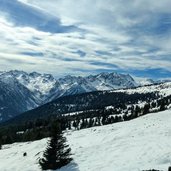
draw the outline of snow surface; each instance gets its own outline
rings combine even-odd
[[[163,96],[167,96],[171,95],[171,82],[165,82],[165,83],[154,85],[145,86],[129,89],[123,89],[111,91],[112,92],[122,92],[130,94],[139,93],[150,93],[157,92],[161,95]]]
[[[66,133],[68,141],[72,149],[73,157],[73,162],[66,167],[59,170],[60,171],[133,171],[140,171],[146,169],[156,169],[166,171],[171,164],[171,116],[171,109],[166,111],[157,113],[153,113],[130,121],[118,123],[110,125],[90,128],[78,131],[71,131]],[[24,143],[17,143],[10,145],[5,145],[1,151],[0,149],[0,171],[39,171],[40,169],[37,163],[39,157],[41,157],[43,151],[46,147],[47,138],[39,141]],[[27,152],[27,156],[23,157],[23,152]]]

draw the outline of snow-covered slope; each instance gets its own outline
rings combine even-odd
[[[171,110],[162,112],[149,114],[144,116],[127,122],[123,122],[106,126],[96,127],[91,128],[78,131],[73,131],[65,133],[72,150],[74,162],[58,171],[125,171],[123,170],[132,171],[139,171],[151,169],[156,169],[166,171],[171,164],[171,123]],[[24,143],[18,143],[10,145],[5,145],[1,151],[0,149],[0,165],[1,171],[39,171],[40,169],[37,163],[38,162],[38,158],[42,156],[42,152],[45,150],[46,146],[47,139],[42,139],[44,140],[39,141]],[[23,152],[27,152],[27,157],[23,157]]]
[[[171,82],[167,82],[163,83],[154,85],[144,86],[131,89],[126,89],[124,90],[122,89],[114,91],[115,92],[124,92],[129,94],[140,93],[152,93],[150,92],[156,93],[154,92],[158,93],[163,96],[167,96],[171,95]]]
[[[144,78],[134,77],[134,79],[136,82],[138,84],[142,86],[156,84],[164,83],[169,82],[171,82],[171,79],[167,78],[169,79],[164,79],[154,80],[150,78]]]
[[[141,86],[146,85],[151,85],[156,83],[154,80],[150,79],[142,79],[138,81],[140,85],[143,85]]]
[[[98,90],[109,90],[114,89],[127,88],[136,87],[138,85],[135,81],[129,74],[125,75],[126,74],[119,74],[114,72],[112,73],[101,73],[97,75],[91,75],[85,78],[90,82],[90,84]]]
[[[17,79],[11,76],[5,77],[1,77],[1,74],[0,77],[0,122],[6,120],[15,116],[20,113],[22,113],[33,108],[37,107],[39,103],[39,101],[26,87],[19,83]]]

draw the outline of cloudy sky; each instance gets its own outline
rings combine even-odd
[[[123,73],[128,73],[138,77],[165,78],[171,77],[171,0],[162,0],[158,1],[154,0],[82,0],[6,0],[0,0],[0,70],[8,70],[15,69],[29,71],[36,71],[46,73],[51,73],[57,76],[69,74],[78,75],[85,75],[102,72],[110,72],[115,71]]]

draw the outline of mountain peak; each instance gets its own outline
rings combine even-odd
[[[37,72],[33,72],[29,73],[29,76],[33,77],[33,78],[41,76],[41,74]]]

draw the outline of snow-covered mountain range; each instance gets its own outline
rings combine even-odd
[[[2,80],[5,79],[10,79],[12,78],[17,80],[19,85],[20,84],[25,87],[31,92],[33,93],[36,98],[40,100],[41,103],[49,101],[64,95],[67,95],[83,93],[87,92],[96,91],[110,90],[124,88],[128,88],[135,87],[138,85],[130,75],[126,75],[117,73],[101,73],[97,75],[92,75],[85,77],[68,75],[62,78],[56,79],[50,74],[42,74],[35,72],[29,73],[22,71],[12,70],[14,71],[2,72],[0,73],[0,77]]]
[[[155,88],[149,89],[151,88],[145,86],[138,89],[131,89],[141,85],[138,83],[128,74],[120,74],[115,72],[111,73],[102,73],[95,75],[91,75],[83,77],[84,76],[74,76],[68,75],[62,78],[56,79],[50,74],[41,74],[36,72],[28,73],[23,71],[13,70],[9,71],[0,72],[0,121],[4,121],[9,119],[19,114],[42,105],[46,103],[54,100],[60,97],[65,96],[78,94],[97,91],[102,91],[106,90],[111,91],[117,90],[122,91],[122,89],[125,89],[137,92],[140,92],[144,90],[149,91],[154,89]],[[147,83],[149,84],[156,83],[151,81]],[[163,87],[155,87],[156,88],[163,89]],[[165,83],[168,89],[169,82],[168,84]]]
[[[62,78],[56,79],[50,74],[41,74],[36,72],[28,73],[23,71],[13,70],[12,71],[0,72],[0,93],[1,91],[0,100],[0,120],[2,121],[13,117],[18,114],[31,109],[58,98],[58,97],[70,95],[83,93],[101,90],[110,90],[122,88],[129,88],[134,87],[138,85],[130,75],[127,75],[115,73],[101,73],[97,75],[92,75],[85,77],[78,76],[78,77],[69,75]]]

